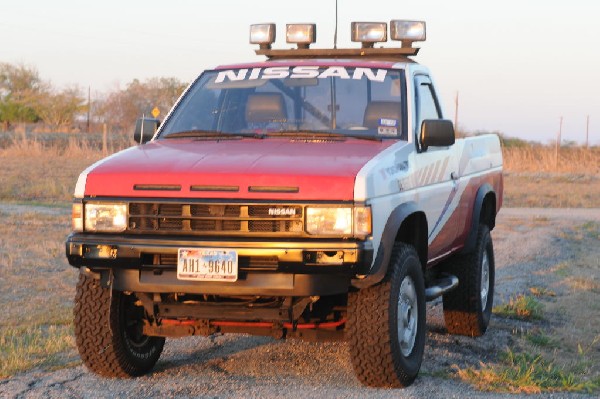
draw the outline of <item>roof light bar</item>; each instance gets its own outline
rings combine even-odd
[[[311,43],[315,43],[316,39],[316,24],[286,24],[286,43],[293,43],[297,44],[298,48],[308,49]]]
[[[271,44],[275,41],[276,33],[276,27],[274,23],[266,23],[262,24],[254,24],[250,26],[250,44],[259,44],[261,49],[271,49]]]
[[[381,22],[352,22],[351,27],[351,40],[354,42],[361,42],[363,48],[372,48],[376,42],[383,42],[387,41],[387,23]]]
[[[390,23],[390,35],[392,40],[401,41],[402,43],[402,47],[412,47],[412,43],[416,41],[426,41],[426,25],[424,21],[391,20]]]

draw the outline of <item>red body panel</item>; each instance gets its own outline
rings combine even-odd
[[[502,206],[503,183],[503,177],[501,171],[470,179],[466,188],[462,194],[458,206],[435,239],[430,245],[429,254],[429,260],[435,261],[427,266],[433,266],[446,255],[448,255],[465,246],[466,240],[471,228],[473,218],[474,204],[478,190],[483,184],[488,183],[494,190],[498,202],[496,205],[496,215]]]
[[[349,60],[347,61],[337,60],[333,63],[331,59],[308,59],[306,60],[298,59],[292,60],[270,61],[259,63],[248,63],[218,66],[215,70],[226,69],[261,68],[272,67],[287,67],[304,66],[311,65],[309,66],[332,67],[331,66],[377,68],[387,69],[391,68],[398,62],[374,60],[369,61],[363,60],[359,61],[355,60]]]
[[[130,149],[112,157],[92,170],[87,177],[85,196],[192,198],[214,198],[288,200],[352,201],[354,197],[354,184],[356,175],[363,165],[395,141],[369,141],[350,139],[326,143],[274,138],[261,139],[221,140],[165,139]],[[196,185],[211,186],[238,186],[239,192],[202,191],[193,191],[189,188]],[[250,192],[249,186],[288,187],[298,187],[297,192]],[[134,190],[135,185],[173,185],[182,187],[178,191],[158,190]]]

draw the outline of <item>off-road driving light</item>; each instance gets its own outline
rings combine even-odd
[[[94,232],[120,232],[125,230],[127,225],[127,208],[126,204],[112,203],[101,203],[89,202],[85,204],[85,217],[84,230]]]
[[[261,49],[271,49],[271,44],[275,41],[276,33],[276,28],[275,24],[271,23],[267,23],[263,24],[254,24],[250,26],[250,44],[259,44]]]
[[[309,48],[310,43],[315,43],[316,39],[316,24],[286,24],[286,43],[292,43],[297,44],[298,48]]]
[[[351,27],[351,40],[354,42],[361,42],[363,47],[373,47],[374,43],[387,41],[387,23],[379,22],[352,22]]]
[[[398,41],[402,41],[403,46],[411,47],[412,42],[419,41],[426,41],[426,25],[424,21],[391,20],[390,23],[390,35],[392,40]]]

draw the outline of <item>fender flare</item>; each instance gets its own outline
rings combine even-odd
[[[415,213],[421,211],[415,202],[411,201],[400,205],[392,211],[385,225],[380,242],[375,259],[366,277],[361,279],[353,279],[351,284],[355,287],[360,289],[372,286],[382,281],[386,274],[397,235],[402,224],[406,218]]]
[[[481,213],[482,208],[484,200],[488,193],[493,193],[495,197],[495,192],[493,188],[489,183],[485,183],[478,189],[474,203],[473,210],[472,209],[471,227],[463,248],[460,253],[468,253],[472,252],[475,248],[477,237],[478,228],[480,223]],[[490,230],[493,229],[494,226],[490,226]]]

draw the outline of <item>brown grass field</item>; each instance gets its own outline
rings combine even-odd
[[[68,206],[79,173],[89,165],[110,153],[127,147],[132,144],[127,137],[112,137],[107,151],[101,151],[101,140],[95,137],[64,135],[58,139],[45,137],[42,139],[27,137],[0,138],[0,163],[2,167],[0,178],[0,201],[15,203],[32,203]],[[600,207],[600,146],[588,149],[575,147],[562,148],[557,161],[554,148],[538,146],[504,148],[505,189],[504,194],[504,207],[524,207],[593,208]]]
[[[588,149],[575,147],[564,148],[560,150],[558,160],[554,148],[537,146],[533,147],[528,147],[503,148],[505,179],[504,206],[513,207],[595,208],[600,207],[600,148],[596,147]]]

